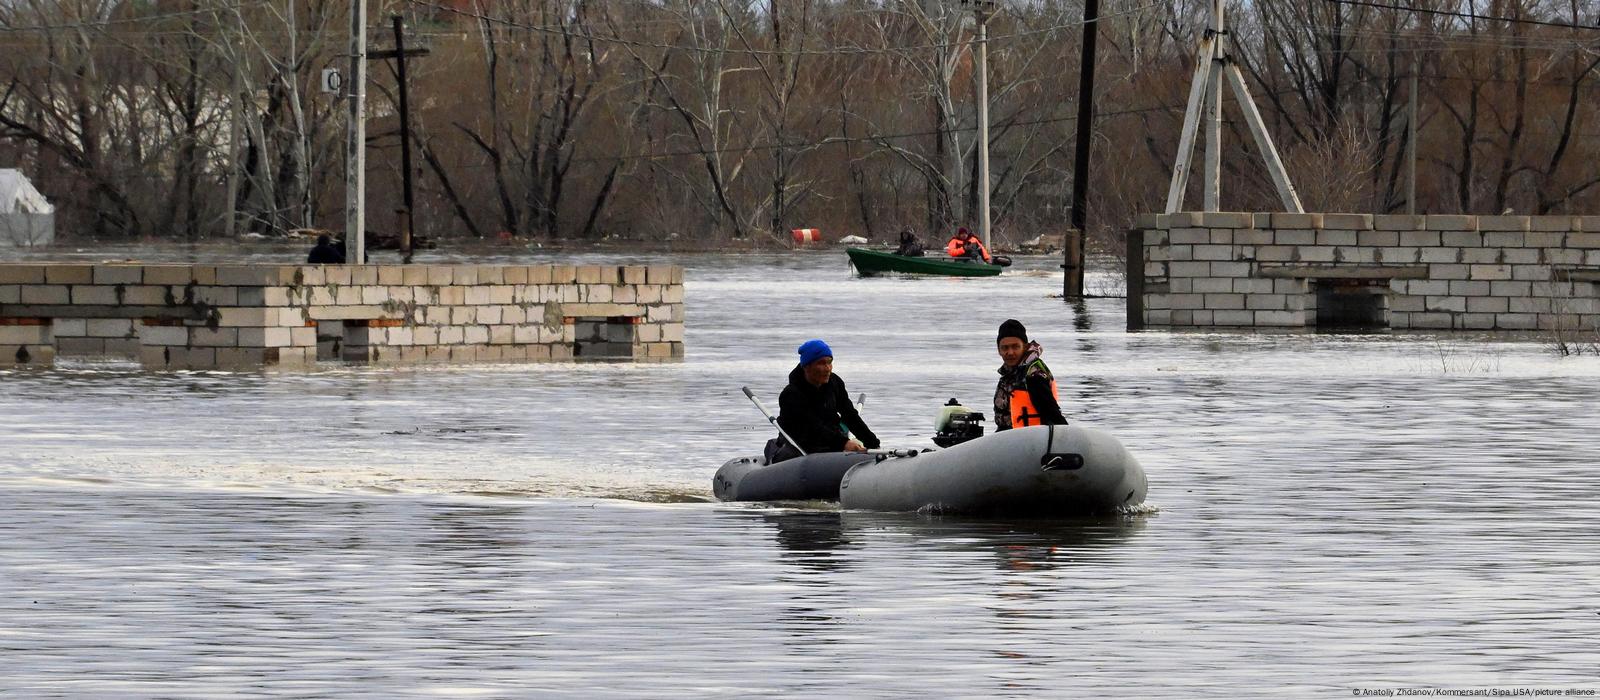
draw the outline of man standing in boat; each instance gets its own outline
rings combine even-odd
[[[800,363],[790,372],[788,385],[779,396],[780,412],[777,424],[808,454],[827,452],[862,452],[880,447],[879,441],[863,420],[850,400],[843,379],[832,373],[833,353],[824,341],[813,338],[799,347]],[[799,456],[800,452],[781,437],[768,444],[768,463],[774,463]]]
[[[997,431],[1040,425],[1066,425],[1067,421],[1061,411],[1056,383],[1051,372],[1041,358],[1043,348],[1036,342],[1029,342],[1024,325],[1015,319],[1007,319],[999,328],[997,340],[998,352],[1004,364],[998,370],[1000,378],[994,400]]]
[[[967,228],[961,227],[953,238],[948,243],[946,249],[947,254],[953,258],[969,258],[988,263],[992,262],[992,256],[981,241],[974,236]]]

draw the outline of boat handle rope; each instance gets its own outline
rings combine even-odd
[[[1048,429],[1047,448],[1040,461],[1041,471],[1074,470],[1082,468],[1085,462],[1084,458],[1081,454],[1073,453],[1055,453],[1053,445],[1055,425],[1049,425]]]
[[[897,449],[867,450],[866,454],[875,457],[880,462],[890,458],[905,458],[914,457],[920,454],[936,451],[937,448],[919,449]]]

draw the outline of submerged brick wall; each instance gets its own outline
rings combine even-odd
[[[0,264],[0,365],[49,364],[57,354],[136,354],[147,367],[195,368],[309,364],[318,360],[318,335],[328,338],[321,359],[378,362],[562,361],[575,359],[670,360],[683,357],[683,269],[675,266],[465,265],[286,265]]]
[[[1129,326],[1178,326],[1309,327],[1368,314],[1372,325],[1401,329],[1521,330],[1596,327],[1600,322],[1595,283],[1600,280],[1600,217],[1218,213],[1183,213],[1145,216],[1129,237]]]

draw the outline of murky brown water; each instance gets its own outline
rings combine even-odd
[[[1555,357],[1542,342],[1441,337],[1123,333],[1120,299],[1064,306],[1051,259],[991,280],[854,279],[838,253],[678,259],[688,266],[688,356],[682,364],[382,368],[330,367],[306,373],[145,373],[130,363],[70,361],[53,370],[0,372],[0,694],[19,697],[372,696],[902,696],[1347,697],[1357,688],[1600,687],[1600,563],[1600,440],[1594,432],[1600,359]],[[757,450],[769,429],[737,390],[747,384],[773,402],[801,340],[823,336],[886,446],[923,446],[937,406],[952,396],[983,406],[993,390],[993,328],[1007,316],[1025,321],[1060,378],[1069,417],[1110,430],[1136,453],[1149,473],[1152,514],[1083,522],[996,522],[708,503],[710,475],[725,458]]]

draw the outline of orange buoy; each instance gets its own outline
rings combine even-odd
[[[793,229],[791,233],[794,243],[798,245],[804,245],[818,243],[822,242],[822,237],[820,229],[810,228],[802,228],[800,229]]]

